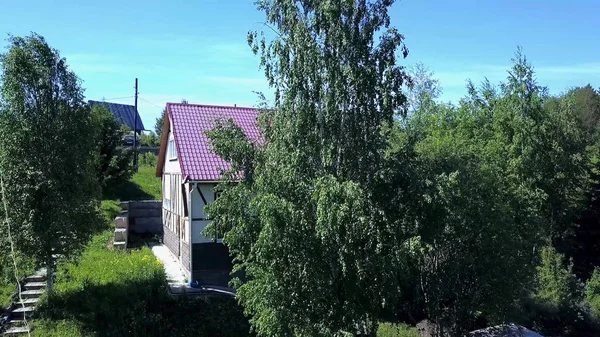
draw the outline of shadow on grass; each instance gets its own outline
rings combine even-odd
[[[141,200],[153,200],[154,198],[152,195],[141,189],[139,185],[129,180],[118,185],[107,188],[103,191],[103,199],[117,199],[122,201]]]
[[[80,335],[103,336],[213,336],[217,337],[250,336],[248,322],[235,300],[228,297],[219,297],[204,299],[184,297],[175,299],[166,294],[166,287],[161,279],[152,280],[122,284],[93,285],[85,281],[83,287],[77,290],[54,295],[41,305],[38,312],[40,320],[35,332],[49,336],[58,335],[66,330],[78,330]],[[62,324],[61,331],[56,331],[57,322]],[[64,322],[69,322],[66,328]]]

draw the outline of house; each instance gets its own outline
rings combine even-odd
[[[129,105],[102,101],[97,101],[89,100],[88,103],[91,106],[99,105],[105,107],[112,112],[116,120],[120,122],[122,125],[126,125],[129,129],[137,131],[138,134],[145,130],[144,126],[138,112],[133,105]],[[137,129],[135,126],[135,122],[134,118],[137,118]]]
[[[166,114],[163,124],[156,176],[162,178],[163,194],[163,242],[179,260],[189,280],[206,285],[226,286],[229,280],[232,263],[228,250],[222,242],[222,233],[216,233],[217,240],[204,236],[202,232],[211,221],[204,212],[205,206],[218,198],[214,188],[221,177],[220,170],[230,168],[228,163],[211,151],[206,133],[213,128],[215,119],[232,119],[246,134],[252,141],[259,138],[259,130],[257,124],[258,110],[251,108],[171,103],[167,103]]]

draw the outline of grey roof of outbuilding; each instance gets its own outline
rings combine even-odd
[[[134,116],[137,116],[137,129],[138,133],[143,130],[145,130],[144,126],[138,112],[136,111],[135,106],[131,105],[100,101],[95,101],[92,100],[88,101],[91,106],[97,105],[101,105],[107,107],[113,114],[116,119],[123,124],[127,125],[131,130],[134,130]]]

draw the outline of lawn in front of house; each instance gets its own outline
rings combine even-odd
[[[154,168],[140,167],[139,171],[127,184],[123,184],[123,193],[113,190],[109,200],[102,201],[102,210],[107,221],[112,221],[108,230],[95,236],[87,246],[77,261],[61,263],[58,268],[54,295],[43,300],[33,324],[34,328],[33,335],[47,337],[74,336],[249,336],[249,323],[233,298],[214,298],[206,300],[187,298],[175,299],[166,294],[167,284],[163,267],[147,247],[128,251],[113,250],[110,246],[113,231],[112,220],[119,211],[119,200],[160,199],[160,179],[154,177]]]

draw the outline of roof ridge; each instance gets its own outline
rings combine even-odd
[[[226,108],[243,109],[258,110],[258,108],[252,107],[245,107],[234,105],[236,106],[220,105],[202,104],[182,103],[167,102],[166,105],[182,105],[186,106],[205,107],[222,108]]]
[[[106,101],[90,100],[88,100],[88,103],[92,102],[96,103],[105,104],[112,104],[126,106],[134,107],[134,105],[132,104],[119,103]]]

